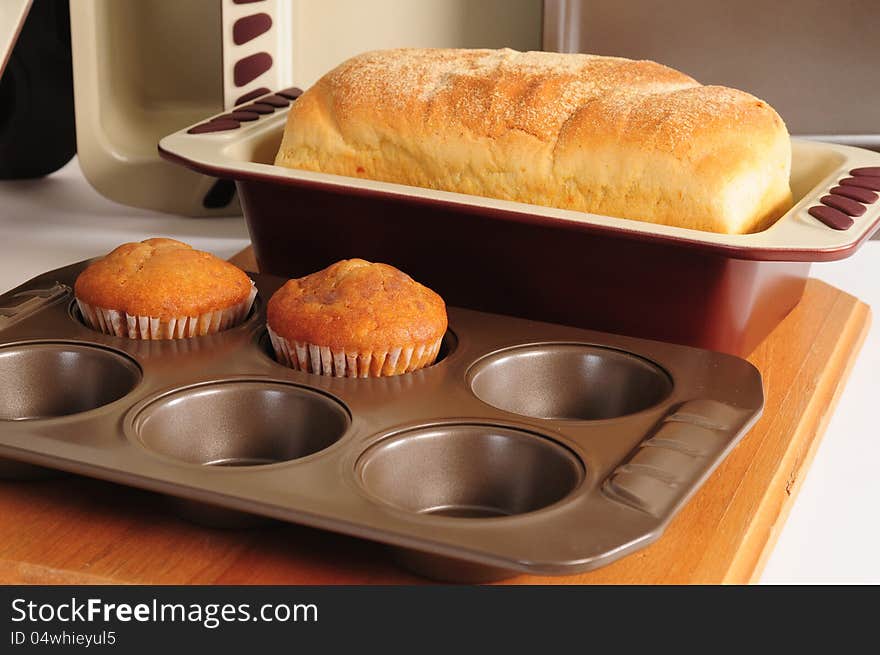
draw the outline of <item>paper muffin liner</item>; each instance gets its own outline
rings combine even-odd
[[[257,289],[251,280],[251,290],[245,300],[233,306],[194,316],[184,316],[163,320],[157,317],[131,315],[121,311],[97,307],[76,298],[77,305],[86,324],[93,329],[106,334],[144,340],[182,339],[216,333],[238,325],[248,316],[257,293]]]
[[[338,377],[358,377],[362,378],[392,376],[411,372],[430,365],[436,361],[442,342],[442,337],[429,344],[415,345],[363,352],[335,349],[306,342],[291,341],[276,334],[268,325],[267,330],[277,360],[288,367],[319,375]]]

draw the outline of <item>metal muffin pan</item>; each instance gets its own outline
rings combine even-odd
[[[303,524],[387,543],[405,567],[432,578],[470,582],[504,578],[515,573],[572,574],[605,565],[659,538],[669,521],[757,419],[764,403],[760,373],[744,360],[722,353],[449,307],[450,330],[436,365],[407,375],[374,379],[331,378],[288,369],[272,359],[265,328],[265,301],[285,280],[253,274],[260,295],[247,322],[222,333],[184,340],[140,341],[100,334],[81,324],[70,289],[86,261],[38,277],[0,297],[0,457],[0,475],[33,474],[35,464],[159,492],[180,500],[179,509],[187,516],[213,524],[227,516],[258,516]]]

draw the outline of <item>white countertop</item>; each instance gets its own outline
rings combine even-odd
[[[764,573],[762,583],[880,583],[880,473],[880,433],[872,404],[880,402],[880,336],[873,326]],[[45,271],[105,253],[121,243],[156,236],[173,236],[225,258],[244,248],[250,242],[242,218],[212,219],[181,218],[121,206],[104,199],[86,183],[75,159],[59,172],[40,180],[0,181],[0,294]],[[880,308],[880,241],[867,243],[852,259],[813,266],[813,275],[854,295],[875,308]]]

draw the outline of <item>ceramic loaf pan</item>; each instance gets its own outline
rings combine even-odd
[[[852,219],[821,202],[852,169],[880,166],[880,154],[856,148],[795,139],[792,180],[795,205],[769,229],[754,234],[724,235],[500,200],[272,166],[284,128],[287,105],[297,92],[289,90],[270,96],[274,110],[258,120],[237,125],[208,120],[164,138],[159,145],[162,156],[203,173],[235,179],[261,272],[296,277],[356,255],[374,261],[391,261],[431,287],[442,289],[452,305],[691,345],[746,356],[800,300],[811,262],[847,258],[868,238],[880,222],[880,202],[855,203],[861,214]],[[847,229],[832,228],[810,214],[822,206]],[[879,170],[862,183],[877,186]]]
[[[181,499],[187,516],[208,523],[224,517],[219,508],[312,526],[387,543],[406,567],[435,579],[471,581],[501,578],[516,572],[566,575],[599,567],[657,540],[670,520],[759,416],[763,402],[761,378],[755,367],[730,355],[450,307],[450,326],[438,364],[407,375],[370,379],[331,378],[295,371],[273,361],[264,324],[266,299],[284,282],[279,278],[254,274],[259,293],[252,316],[242,325],[218,334],[182,340],[142,341],[100,334],[83,325],[70,291],[85,262],[45,274],[0,297],[0,436],[1,476],[33,476],[39,465],[163,493]]]

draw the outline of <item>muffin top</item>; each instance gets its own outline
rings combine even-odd
[[[440,296],[392,266],[355,259],[339,261],[323,270],[301,278],[290,280],[269,299],[267,310],[268,323],[276,334],[291,341],[304,342],[350,352],[382,351],[397,347],[427,345],[444,336],[447,326],[445,303]]]
[[[196,250],[187,244],[168,238],[152,238],[141,242],[123,244],[104,257],[88,266],[78,277],[75,284],[75,295],[82,301],[97,307],[125,312],[130,315],[147,316],[166,320],[177,317],[199,315],[233,306],[247,299],[252,287],[251,279],[237,267],[206,252]]]

